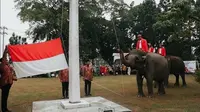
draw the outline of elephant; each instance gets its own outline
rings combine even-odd
[[[174,56],[166,56],[166,58],[167,58],[170,71],[170,74],[174,74],[176,78],[176,81],[174,85],[177,86],[179,86],[179,74],[181,76],[182,80],[182,86],[185,87],[187,86],[185,79],[185,65],[183,61],[180,57]]]
[[[176,78],[176,80],[174,86],[179,86],[179,75],[181,76],[182,80],[182,87],[186,87],[187,85],[185,79],[185,65],[183,61],[180,57],[174,56],[167,56],[165,57],[168,61],[169,68],[168,66],[170,73],[170,74],[174,74]],[[165,85],[168,86],[168,78],[167,81]],[[155,82],[154,88],[156,88],[156,84]]]
[[[136,77],[137,77],[138,95],[138,97],[143,97],[145,96],[143,92],[143,77],[145,77],[147,81],[148,95],[150,98],[153,96],[153,80],[157,82],[159,85],[158,90],[158,94],[161,95],[165,94],[164,82],[167,77],[169,73],[168,64],[167,59],[162,56],[158,54],[154,53],[147,53],[140,50],[133,49],[133,50],[128,53],[125,57],[122,50],[118,50],[120,53],[120,59],[121,59],[123,64],[128,67],[131,67],[131,69],[136,69],[137,71]]]

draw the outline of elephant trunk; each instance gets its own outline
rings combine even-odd
[[[128,60],[125,59],[124,53],[121,49],[120,51],[119,54],[120,52],[120,57],[122,64],[123,64],[128,67],[130,66],[130,62],[129,64]]]

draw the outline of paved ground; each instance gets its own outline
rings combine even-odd
[[[133,110],[136,112],[194,112],[200,112],[200,84],[194,81],[194,77],[190,75],[185,77],[188,84],[188,88],[173,88],[173,84],[175,80],[173,74],[170,78],[170,87],[166,91],[167,94],[164,96],[157,96],[155,93],[155,98],[150,99],[148,98],[136,98],[137,92],[136,76],[114,76],[96,77],[92,86],[92,92],[93,96],[101,96],[120,104]],[[31,112],[32,106],[32,101],[51,100],[61,99],[61,84],[57,78],[28,78],[26,79],[21,79],[14,83],[13,88],[12,86],[11,93],[9,99],[9,108],[16,112]],[[84,88],[83,82],[81,77],[81,94],[83,97],[83,86]],[[146,83],[144,89],[146,95],[147,93]],[[155,89],[154,92],[158,92]]]

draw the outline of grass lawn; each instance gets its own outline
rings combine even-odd
[[[170,87],[166,89],[166,96],[159,96],[155,94],[155,98],[150,99],[148,98],[137,98],[137,91],[136,76],[115,76],[95,77],[94,81],[92,85],[92,92],[93,96],[101,96],[115,102],[120,104],[128,108],[133,110],[135,112],[200,112],[200,84],[194,81],[194,77],[190,75],[186,75],[186,79],[188,86],[187,88],[178,87],[174,89],[173,84],[176,78],[172,75],[169,82],[170,83]],[[15,112],[31,112],[32,106],[32,101],[49,100],[55,100],[61,98],[61,85],[58,78],[28,78],[26,79],[21,79],[14,83],[10,93],[9,100],[9,108]],[[81,95],[84,96],[83,86],[84,88],[84,84],[81,78]],[[144,85],[144,91],[147,96],[146,82]],[[156,93],[158,89],[154,89],[154,93]],[[182,83],[181,78],[179,83]],[[121,96],[117,94],[123,94]],[[112,91],[108,91],[108,89]],[[124,82],[124,84],[121,83]]]

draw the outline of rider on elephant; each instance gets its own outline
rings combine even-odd
[[[140,33],[137,37],[138,39],[137,43],[136,48],[137,49],[141,50],[145,52],[148,52],[148,49],[147,40],[143,38],[141,34]]]
[[[155,52],[155,48],[150,44],[152,43],[148,43],[149,47],[148,53],[149,52],[155,53],[153,52]]]
[[[158,53],[159,54],[163,56],[166,56],[166,50],[164,46],[162,45],[164,44],[160,44],[159,46]]]

